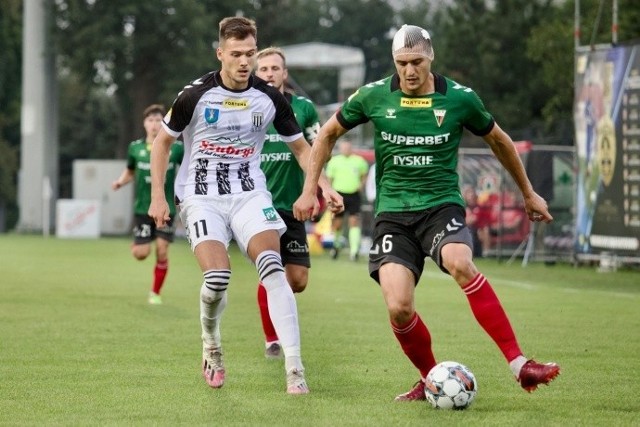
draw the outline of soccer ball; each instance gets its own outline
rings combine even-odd
[[[426,378],[425,387],[425,392],[426,398],[435,409],[453,409],[460,410],[465,409],[470,406],[476,395],[478,388],[474,374],[464,365],[460,363],[452,361],[445,361],[440,363],[431,369]]]

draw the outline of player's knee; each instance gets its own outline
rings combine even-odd
[[[308,283],[308,272],[304,269],[295,270],[297,269],[291,269],[287,265],[286,272],[287,281],[288,281],[291,288],[294,293],[300,293],[304,291]]]
[[[452,277],[459,283],[466,284],[476,273],[477,275],[477,270],[470,257],[453,257],[443,260],[443,265],[447,270]]]
[[[133,245],[131,248],[131,252],[134,258],[138,260],[144,260],[149,256],[150,252],[150,246],[148,245]]]
[[[168,257],[168,250],[166,247],[162,248],[159,247],[156,252],[156,256],[159,262],[160,261],[166,261],[166,260]]]
[[[303,292],[306,288],[307,284],[307,280],[303,281],[291,280],[289,283],[293,292],[295,293],[299,293]]]
[[[415,311],[412,304],[397,302],[399,303],[388,303],[387,306],[390,319],[393,324],[398,325],[403,325],[410,321]]]

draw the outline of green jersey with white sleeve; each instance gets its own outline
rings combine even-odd
[[[459,145],[464,127],[479,137],[488,134],[494,126],[494,120],[485,108],[481,100],[473,90],[434,72],[435,91],[427,95],[413,96],[405,94],[401,91],[397,74],[361,87],[345,101],[337,115],[339,123],[348,130],[370,120],[374,126],[374,143],[376,166],[375,178],[377,193],[375,208],[376,215],[383,212],[406,212],[419,211],[446,203],[465,205],[459,189],[459,177],[457,171]]]

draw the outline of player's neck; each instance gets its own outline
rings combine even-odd
[[[241,91],[242,90],[247,89],[249,85],[249,81],[243,82],[239,82],[232,79],[228,74],[228,73],[223,70],[220,73],[222,81],[223,86],[228,89]]]
[[[433,75],[430,71],[429,75],[425,82],[420,87],[411,90],[404,87],[401,81],[400,87],[403,93],[413,96],[420,96],[427,95],[431,94],[435,92],[435,80]]]

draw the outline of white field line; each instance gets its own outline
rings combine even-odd
[[[616,297],[621,298],[637,299],[640,298],[640,294],[615,291],[608,291],[588,289],[584,289],[572,287],[548,287],[526,282],[514,281],[492,278],[489,280],[493,284],[527,290],[530,291],[535,291],[538,289],[543,287],[549,289],[556,289],[566,293],[586,293]],[[440,279],[447,278],[444,273],[432,271],[427,271],[422,275],[432,278]],[[448,278],[450,280],[454,279]]]

